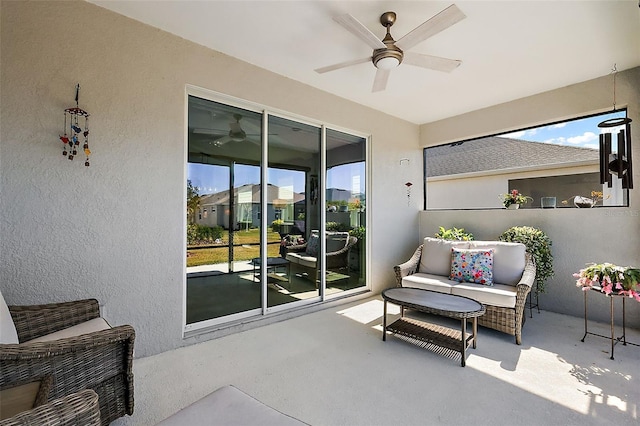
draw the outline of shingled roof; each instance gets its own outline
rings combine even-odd
[[[566,146],[501,137],[487,137],[480,140],[461,142],[428,148],[426,158],[426,169],[427,177],[443,176],[466,173],[510,169],[537,166],[549,166],[557,164],[599,160],[599,151],[594,149]]]

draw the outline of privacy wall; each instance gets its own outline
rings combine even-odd
[[[552,239],[555,275],[547,284],[548,292],[539,298],[543,309],[582,317],[584,313],[583,293],[575,286],[575,278],[571,275],[589,263],[611,262],[616,264],[640,266],[640,170],[640,67],[618,73],[616,86],[617,108],[628,107],[628,117],[632,119],[632,144],[634,180],[635,189],[629,190],[629,207],[600,207],[593,209],[556,209],[425,211],[420,213],[421,236],[433,235],[439,227],[463,227],[474,234],[477,239],[494,239],[511,226],[524,225],[540,228]],[[430,146],[508,131],[612,110],[612,75],[603,77],[421,126],[421,146]],[[589,318],[605,322],[610,320],[609,300],[594,292],[589,299]],[[627,299],[627,326],[640,327],[640,303]],[[621,322],[621,302],[616,300],[615,308],[617,321]],[[610,64],[602,64],[605,71]]]
[[[405,181],[421,182],[421,153],[418,147],[419,126],[372,110],[258,68],[93,5],[78,1],[35,2],[1,1],[1,58],[0,232],[0,289],[9,304],[35,304],[97,297],[110,324],[132,324],[136,330],[136,357],[146,356],[251,326],[246,324],[184,340],[182,336],[183,314],[184,254],[186,106],[185,86],[189,84],[371,135],[368,199],[371,289],[376,293],[393,284],[393,267],[417,241],[417,212],[422,203],[421,191],[415,191],[408,205],[404,185]],[[85,167],[82,155],[72,162],[62,156],[63,111],[74,105],[75,85],[80,84],[80,104],[90,115],[91,167]],[[409,158],[411,166],[399,174],[399,165],[402,158]]]

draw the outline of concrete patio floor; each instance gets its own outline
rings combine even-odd
[[[220,387],[231,384],[269,405],[312,425],[467,425],[637,425],[640,419],[640,346],[616,344],[614,361],[610,359],[610,340],[588,335],[584,343],[580,341],[584,333],[584,319],[543,311],[528,318],[523,331],[523,345],[515,345],[513,336],[480,327],[478,349],[470,349],[465,368],[460,367],[460,358],[450,358],[413,345],[394,336],[381,340],[383,301],[377,296],[312,313],[299,317],[134,361],[135,389],[135,411],[133,416],[117,420],[113,425],[152,425]],[[608,335],[610,325],[590,322],[588,331]],[[640,344],[640,330],[627,327],[627,341]],[[627,309],[640,309],[640,304],[631,303]],[[390,305],[390,314],[399,310]]]

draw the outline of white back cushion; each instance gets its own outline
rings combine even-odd
[[[521,279],[524,271],[526,247],[523,243],[518,243],[495,241],[470,241],[471,248],[494,249],[493,278],[495,283],[506,284],[516,286]]]
[[[455,241],[439,239],[430,237],[426,237],[423,242],[423,249],[418,272],[437,275],[449,276],[451,267],[451,249],[452,247],[469,249],[469,241]]]
[[[0,291],[0,344],[18,344],[19,342],[17,332],[15,326],[4,298]]]
[[[30,343],[45,342],[71,337],[73,337],[98,331],[106,330],[111,328],[107,321],[101,317],[98,317],[82,323],[60,330],[56,332],[27,341]]]

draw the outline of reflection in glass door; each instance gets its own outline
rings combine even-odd
[[[328,129],[326,133],[326,196],[327,211],[326,216],[327,239],[326,246],[326,293],[329,295],[366,286],[366,206],[367,202],[366,191],[366,139],[364,138]]]
[[[318,237],[320,209],[318,193],[318,175],[320,168],[320,128],[278,117],[270,116],[268,122],[269,133],[268,142],[268,190],[267,205],[268,213],[275,212],[268,219],[272,227],[272,232],[277,232],[281,239],[279,257],[269,258],[274,273],[267,273],[267,306],[274,306],[319,297],[318,272],[320,265],[320,248]],[[281,266],[282,272],[276,272],[277,265]]]
[[[260,310],[262,289],[259,273],[260,243],[260,204],[261,114],[190,96],[189,101],[189,124],[187,184],[187,265],[186,320],[188,324]]]
[[[366,138],[324,128],[319,124],[305,123],[260,111],[245,109],[190,95],[188,99],[188,154],[186,192],[187,223],[186,290],[186,331],[258,315],[325,299],[347,292],[361,291],[366,285]]]

